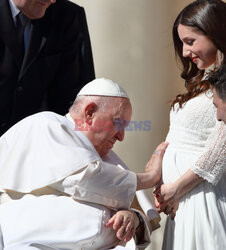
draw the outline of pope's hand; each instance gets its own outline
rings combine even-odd
[[[146,173],[150,172],[150,174],[155,175],[156,179],[157,179],[156,182],[157,182],[161,179],[162,171],[162,160],[166,149],[169,143],[165,142],[162,142],[162,143],[158,145],[154,152],[152,156],[146,165],[145,170]]]
[[[130,210],[123,210],[119,211],[107,222],[106,227],[112,227],[116,232],[116,236],[119,240],[123,240],[126,242],[130,240],[134,235],[137,227],[138,227],[139,223],[139,220],[135,212]]]
[[[162,172],[162,160],[166,149],[169,143],[165,142],[162,142],[155,150],[152,156],[146,165],[144,173],[137,173],[137,190],[145,189],[150,188],[154,186],[160,181]]]

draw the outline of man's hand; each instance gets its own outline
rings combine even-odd
[[[169,143],[165,142],[160,143],[154,151],[154,152],[152,156],[146,165],[145,170],[146,173],[147,172],[155,173],[157,177],[158,175],[159,180],[160,180],[162,172],[162,160],[166,149]]]
[[[152,156],[146,165],[145,169],[145,173],[137,173],[137,190],[145,189],[150,188],[157,184],[160,181],[162,172],[162,160],[166,149],[168,145],[168,143],[166,142],[162,142],[155,150]]]
[[[119,240],[123,240],[126,242],[127,242],[134,236],[136,229],[137,228],[139,224],[139,220],[135,212],[130,210],[123,210],[119,211],[107,222],[106,227],[111,227],[116,231],[116,235]]]

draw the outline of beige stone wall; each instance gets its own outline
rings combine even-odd
[[[132,120],[137,121],[151,120],[151,131],[147,132],[127,132],[125,141],[116,145],[115,150],[132,170],[137,171],[143,171],[145,165],[152,153],[154,149],[165,137],[167,133],[169,124],[169,102],[179,91],[183,89],[183,83],[179,76],[179,72],[175,61],[171,35],[172,24],[176,16],[183,7],[192,1],[186,0],[73,0],[78,4],[85,7],[93,50],[96,74],[97,77],[107,77],[121,84],[127,91],[130,96],[133,107],[133,115]],[[156,231],[152,235],[152,250],[156,250],[160,249],[163,233],[165,219],[163,216],[161,229]]]

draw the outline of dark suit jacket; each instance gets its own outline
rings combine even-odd
[[[23,118],[27,116],[43,110],[49,110],[61,114],[65,114],[75,98],[78,91],[84,84],[95,78],[94,72],[93,61],[89,36],[84,9],[66,0],[58,0],[47,9],[45,16],[41,19],[32,21],[31,26],[30,40],[23,61],[18,48],[15,28],[8,0],[0,0],[0,135],[4,133],[8,128]]]

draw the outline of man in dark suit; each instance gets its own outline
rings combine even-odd
[[[0,115],[0,135],[4,133],[7,129],[20,120],[27,116],[43,110],[49,110],[61,114],[65,114],[75,98],[76,94],[83,85],[95,78],[90,40],[86,20],[84,9],[67,0],[0,0]],[[19,12],[23,14],[26,20],[23,32],[23,47],[21,50],[21,44],[18,37],[20,24],[17,17]]]

